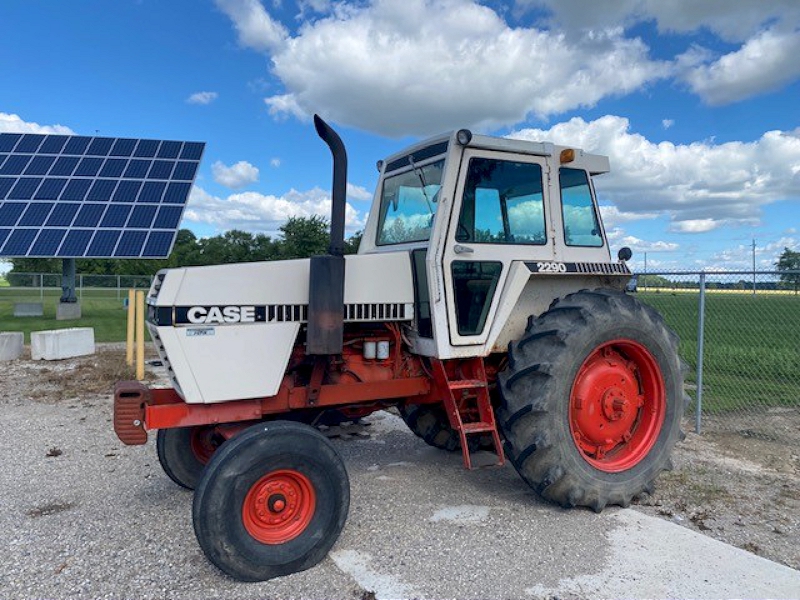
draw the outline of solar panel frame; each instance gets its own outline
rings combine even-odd
[[[46,134],[0,133],[0,256],[51,256],[65,258],[148,258],[167,257],[172,248],[205,147],[203,142]]]

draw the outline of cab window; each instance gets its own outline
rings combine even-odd
[[[561,167],[559,173],[559,180],[561,192],[565,244],[569,246],[598,247],[603,246],[603,240],[593,202],[587,173],[583,170]]]
[[[416,166],[410,170],[384,179],[381,201],[377,241],[377,245],[387,245],[421,241],[425,241],[429,239],[438,201],[444,163],[444,159],[424,166]]]
[[[456,236],[456,241],[473,243],[541,245],[546,243],[542,177],[542,167],[537,164],[482,158],[470,159]]]

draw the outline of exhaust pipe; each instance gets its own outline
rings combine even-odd
[[[328,146],[331,152],[333,160],[332,205],[330,227],[331,231],[330,236],[329,255],[342,256],[344,252],[344,234],[346,201],[347,155],[343,142],[337,133],[321,118],[315,114],[314,119],[315,128],[319,136]]]
[[[344,291],[345,274],[344,237],[346,198],[347,157],[344,145],[338,134],[317,115],[314,115],[315,128],[320,138],[329,146],[333,159],[333,172],[330,244],[327,255],[310,257],[309,301],[306,348],[307,354],[320,356],[341,354],[343,345]]]

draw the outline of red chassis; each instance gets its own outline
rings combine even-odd
[[[210,404],[188,404],[171,388],[150,388],[137,381],[123,381],[116,384],[114,392],[114,429],[120,440],[129,446],[147,443],[147,430],[229,424],[258,421],[276,415],[292,413],[314,414],[326,409],[334,408],[347,417],[354,419],[396,404],[445,403],[453,427],[459,429],[462,421],[486,421],[478,407],[488,401],[488,387],[495,379],[498,365],[478,359],[444,361],[430,360],[405,352],[400,328],[393,324],[386,324],[384,329],[347,332],[343,354],[334,358],[306,356],[301,343],[295,348],[286,374],[278,391],[274,396]],[[388,340],[391,348],[388,358],[381,360],[363,358],[363,342],[370,340]],[[486,400],[476,402],[475,388],[482,388]]]

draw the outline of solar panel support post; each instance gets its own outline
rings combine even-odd
[[[62,266],[62,295],[60,299],[60,303],[77,303],[77,298],[75,293],[76,281],[76,260],[73,258],[63,259]]]

